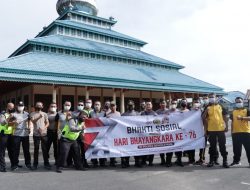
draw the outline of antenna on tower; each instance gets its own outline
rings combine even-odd
[[[72,0],[70,0],[69,6],[69,10],[73,10],[74,7],[72,3]]]

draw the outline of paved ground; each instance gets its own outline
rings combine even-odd
[[[61,190],[67,189],[72,190],[76,189],[101,190],[125,190],[129,189],[158,190],[166,189],[177,190],[183,189],[188,190],[209,190],[213,189],[220,190],[245,190],[250,189],[250,169],[244,153],[242,156],[242,167],[225,169],[220,166],[212,168],[208,168],[204,166],[186,166],[183,168],[178,167],[166,168],[159,165],[159,156],[156,157],[155,162],[155,166],[139,169],[132,167],[128,169],[123,169],[118,166],[117,168],[109,168],[103,169],[99,168],[86,171],[81,171],[69,170],[65,171],[61,174],[57,174],[54,170],[50,171],[46,171],[42,167],[35,171],[30,171],[26,169],[20,169],[19,171],[15,172],[0,173],[0,190],[20,190],[27,190],[31,189],[42,190],[46,189]],[[228,141],[229,161],[230,163],[232,160],[232,149],[230,140]],[[183,161],[187,161],[186,157]]]

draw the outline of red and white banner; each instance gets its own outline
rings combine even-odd
[[[168,115],[152,116],[137,116],[125,117],[107,118],[89,119],[85,121],[86,128],[84,136],[85,152],[86,159],[101,158],[134,156],[155,154],[189,150],[204,148],[205,144],[204,133],[204,129],[201,117],[201,111],[190,111],[183,113],[179,112]]]

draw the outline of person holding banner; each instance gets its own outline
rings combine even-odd
[[[180,102],[180,107],[181,105],[180,112],[183,113],[188,112],[190,111],[189,106],[190,108],[190,103],[189,105],[187,101],[184,97]],[[194,161],[195,163],[193,156],[194,158],[194,153],[193,153],[194,151],[192,150],[188,150],[190,151],[184,151],[182,154],[182,156],[187,156],[189,159],[189,164],[193,164]]]
[[[117,110],[116,102],[114,101],[112,101],[110,105],[111,110],[112,111],[105,116],[108,118],[119,117],[121,116],[120,112],[117,111],[116,108]],[[116,167],[116,164],[117,162],[115,158],[110,158],[110,166],[112,167]]]
[[[87,99],[85,103],[85,108],[84,106],[84,102],[83,100],[79,100],[77,110],[74,112],[73,113],[74,117],[77,118],[76,116],[80,116],[78,115],[83,114],[84,118],[85,119],[90,117],[90,113],[93,111],[92,106],[92,101],[91,99]],[[87,161],[85,157],[85,153],[83,139],[84,141],[83,136],[84,130],[82,130],[77,140],[78,144],[80,148],[81,158],[82,163],[85,168],[89,168],[88,162]]]
[[[154,110],[153,112],[153,106],[151,101],[149,100],[147,100],[146,103],[146,110],[142,112],[141,113],[142,116],[149,116],[147,115],[157,116],[157,114]],[[148,166],[153,166],[154,155],[149,155],[147,156],[143,156],[142,161],[142,166],[148,165],[146,163],[147,160],[149,162]]]
[[[179,109],[177,109],[177,101],[176,99],[172,99],[171,103],[170,104],[170,109],[168,110],[168,114],[171,114],[179,112]],[[166,156],[166,167],[170,167],[172,166],[172,162],[173,152],[169,152],[171,153],[167,153]],[[175,161],[176,165],[184,167],[182,166],[184,166],[182,162],[182,152],[176,152],[175,154],[177,158],[176,163]]]
[[[140,115],[139,113],[135,111],[135,105],[133,100],[129,100],[127,106],[127,112],[123,113],[122,116],[136,116]],[[122,168],[125,168],[130,167],[129,160],[130,157],[123,157],[122,159],[121,157]],[[135,167],[141,167],[140,162],[140,156],[136,156],[134,157],[135,161]]]
[[[201,108],[200,99],[199,98],[195,98],[194,97],[193,102],[192,110],[198,111],[202,109]],[[195,150],[189,150],[188,153],[189,160],[189,164],[193,165],[196,164],[195,159]],[[201,150],[203,150],[202,148]]]
[[[231,128],[233,143],[233,150],[234,154],[233,163],[229,166],[240,166],[241,164],[240,162],[242,150],[242,145],[244,146],[250,167],[250,126],[248,122],[249,120],[250,122],[250,112],[248,109],[244,108],[244,102],[242,98],[240,97],[235,98],[236,107],[232,113],[231,117],[232,121],[232,128]]]
[[[108,100],[106,101],[105,102],[103,110],[105,113],[105,115],[109,114],[111,112],[110,105],[111,102]]]
[[[159,109],[155,112],[159,115],[167,114],[168,113],[168,109],[166,108],[167,104],[165,100],[160,100],[160,109]],[[166,164],[165,155],[166,154],[160,154],[161,162],[160,166],[161,165],[165,165]]]
[[[144,100],[142,100],[140,104],[140,113],[144,112],[146,109],[146,101]]]
[[[73,117],[71,112],[68,112],[66,116],[66,122],[64,127],[62,131],[62,136],[60,140],[60,154],[58,164],[56,170],[57,173],[62,173],[62,168],[65,164],[70,150],[72,150],[72,154],[75,166],[77,170],[84,170],[84,169],[81,162],[80,148],[79,148],[77,140],[81,132],[84,128],[84,119],[85,115],[83,112],[76,118]]]
[[[210,94],[209,97],[209,103],[210,103],[208,107],[203,115],[204,119],[207,121],[207,125],[204,125],[207,127],[208,137],[210,144],[210,150],[209,152],[210,156],[210,160],[207,166],[208,167],[213,167],[215,158],[217,156],[216,153],[217,141],[219,145],[220,152],[223,158],[223,167],[225,168],[229,168],[228,162],[227,161],[227,157],[228,153],[226,149],[226,139],[225,132],[228,132],[228,119],[227,115],[228,115],[226,111],[222,109],[222,107],[217,103],[216,96],[215,94]]]
[[[67,122],[67,115],[71,114],[72,116],[71,109],[71,102],[66,100],[63,105],[63,109],[61,111],[57,112],[57,114],[55,118],[55,122],[57,123],[58,139],[59,143],[58,144],[58,158],[60,154],[60,140],[62,136],[62,131]],[[73,165],[71,153],[70,153],[67,160],[67,166],[69,167]],[[73,115],[74,117],[74,114]]]
[[[101,110],[101,102],[99,101],[95,101],[94,105],[94,109],[91,113],[90,111],[90,118],[93,118],[91,119],[96,118],[105,117],[106,115],[106,113],[105,112]],[[99,163],[101,167],[105,167],[106,165],[106,158],[100,158],[99,161]],[[93,163],[93,167],[97,167],[98,165],[98,160],[96,159],[92,159],[91,162]]]

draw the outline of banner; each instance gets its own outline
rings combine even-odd
[[[129,116],[110,118],[87,119],[85,122],[86,127],[84,137],[85,155],[87,159],[101,158],[120,157],[134,156],[155,154],[181,151],[205,148],[204,129],[201,117],[201,111],[190,111],[185,113],[177,112],[169,115],[149,116]]]

